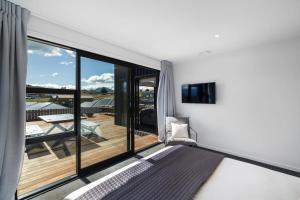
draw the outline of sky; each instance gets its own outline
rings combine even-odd
[[[27,83],[34,86],[38,86],[50,88],[60,88],[65,87],[69,89],[75,89],[75,76],[76,68],[75,70],[76,54],[74,51],[69,50],[32,41],[28,40],[28,56],[27,79]],[[101,87],[107,87],[114,90],[114,65],[110,63],[103,62],[83,57],[81,60],[81,88],[90,90],[91,89],[95,89]]]

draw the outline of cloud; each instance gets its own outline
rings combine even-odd
[[[28,44],[28,53],[31,54],[35,54],[42,55],[46,57],[62,56],[61,48],[56,47],[39,43],[33,41],[29,41]]]
[[[81,80],[82,82],[82,89],[91,90],[96,89],[102,87],[106,87],[112,89],[114,89],[114,74],[110,73],[104,73],[100,75],[95,75],[91,76],[87,79],[85,79],[85,78]]]
[[[75,85],[68,84],[66,85],[60,85],[51,83],[47,83],[43,84],[34,83],[29,85],[33,86],[47,88],[62,89],[62,88],[69,89],[75,89]]]
[[[110,73],[104,73],[100,75],[94,75],[92,76],[87,79],[82,79],[82,82],[89,84],[102,83],[113,83],[114,81],[114,74]]]
[[[59,73],[55,72],[50,75],[53,77],[58,76],[58,74]]]
[[[69,56],[74,57],[75,57],[75,52],[70,50],[65,50],[65,51]]]
[[[73,64],[73,62],[71,60],[70,62],[66,61],[62,61],[61,63],[60,61],[60,64],[68,66],[69,65]]]
[[[105,87],[106,87],[110,89],[114,90],[114,83],[94,83],[96,84],[82,85],[81,84],[81,89],[88,90],[94,90],[98,88]]]
[[[38,83],[34,83],[29,85],[33,86],[46,88],[61,89],[74,89],[76,88],[75,85],[69,84],[63,84],[59,85],[59,84],[48,83],[42,84]],[[110,83],[97,83],[99,84],[89,85],[83,85],[82,84],[81,89],[86,90],[94,90],[98,88],[105,87],[109,88],[113,90],[114,90],[114,84]]]

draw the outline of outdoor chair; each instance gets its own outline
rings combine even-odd
[[[91,121],[85,120],[81,120],[81,134],[84,135],[95,134],[101,137],[101,135],[100,134],[96,132],[96,128],[101,125],[98,123],[93,122]]]

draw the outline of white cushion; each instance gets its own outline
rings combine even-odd
[[[188,131],[188,124],[183,124],[171,123],[172,129],[172,133],[171,138],[173,139],[177,138],[181,138],[186,139],[184,138],[189,138]]]
[[[182,121],[182,118],[170,117],[166,117],[166,134],[167,138],[170,138],[172,135],[172,128],[171,123],[184,124],[187,122]]]

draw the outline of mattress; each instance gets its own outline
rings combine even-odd
[[[194,200],[248,200],[300,200],[300,178],[295,177],[247,163],[227,158],[224,158],[213,174],[203,186],[199,190],[195,196]],[[120,169],[69,194],[64,200],[74,200],[87,191],[101,183],[109,179],[119,173],[140,163],[142,161],[137,161]],[[142,159],[148,159],[172,147],[166,147]]]

